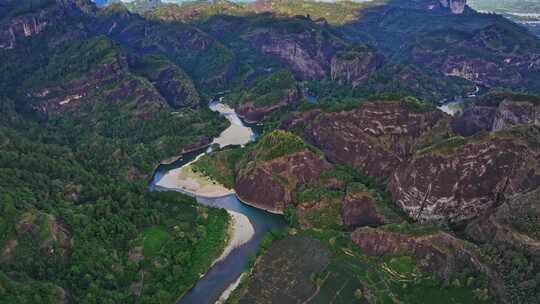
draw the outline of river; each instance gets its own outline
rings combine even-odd
[[[212,207],[223,208],[231,212],[239,213],[246,216],[254,230],[253,236],[244,244],[235,248],[225,257],[213,265],[205,275],[201,277],[194,287],[181,298],[178,303],[183,304],[201,304],[220,303],[225,300],[229,292],[239,281],[240,277],[247,266],[251,256],[255,255],[264,235],[273,229],[284,227],[286,223],[282,216],[276,215],[247,205],[241,202],[233,192],[220,197],[203,197],[171,183],[163,183],[163,180],[172,177],[176,178],[181,170],[201,154],[210,153],[212,149],[202,149],[197,151],[184,154],[174,163],[166,165],[160,165],[156,170],[151,185],[151,189],[157,191],[178,191],[195,197],[199,203]],[[213,102],[209,104],[211,110],[218,112],[232,124],[212,141],[222,147],[233,145],[244,145],[255,140],[256,135],[252,128],[244,124],[233,109],[220,102]]]

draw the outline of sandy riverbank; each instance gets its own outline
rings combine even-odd
[[[227,211],[231,217],[232,222],[230,226],[228,243],[220,257],[219,257],[212,263],[215,264],[224,259],[236,248],[248,242],[255,234],[255,230],[248,217],[240,213],[231,210],[227,210]]]
[[[195,196],[210,198],[219,198],[234,193],[234,191],[223,186],[215,182],[208,177],[199,172],[194,172],[192,164],[202,156],[202,154],[191,162],[179,168],[167,172],[156,184],[156,186],[174,190],[179,190]]]

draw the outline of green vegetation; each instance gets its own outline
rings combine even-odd
[[[355,244],[351,242],[347,234],[328,230],[311,230],[296,236],[290,236],[278,241],[263,255],[258,258],[258,262],[253,269],[249,280],[245,280],[233,294],[227,303],[241,303],[257,298],[263,298],[269,301],[283,300],[289,297],[310,303],[362,303],[366,300],[377,303],[446,303],[450,304],[467,303],[488,303],[488,301],[479,299],[477,295],[484,290],[482,280],[470,275],[466,284],[454,279],[453,284],[445,284],[430,274],[419,269],[415,258],[405,255],[378,257],[369,257],[362,253]],[[260,283],[271,281],[279,288],[261,289]],[[272,265],[271,268],[264,265]]]
[[[189,76],[181,69],[162,55],[147,55],[137,61],[134,67],[134,73],[138,74],[155,83],[156,87],[163,97],[167,99],[172,107],[177,108],[183,106],[198,106],[201,101],[199,94],[194,84]]]
[[[299,226],[305,229],[308,228],[333,229],[337,230],[342,229],[341,210],[344,193],[341,191],[335,190],[331,190],[324,188],[314,186],[316,187],[307,187],[299,190],[296,194],[295,202],[297,206],[295,213],[298,220]]]
[[[38,11],[40,9],[42,9],[55,3],[55,0],[5,0],[6,3],[1,5],[2,9],[0,12],[0,19],[13,17],[21,15]]]
[[[197,162],[193,163],[193,167],[207,176],[208,176],[219,183],[230,189],[234,188],[236,173],[236,165],[244,155],[245,152],[240,148],[233,148],[215,152],[210,154],[206,154],[200,158]]]
[[[323,181],[334,178],[346,186],[345,187],[344,192],[355,193],[365,192],[373,197],[376,203],[377,211],[381,213],[390,223],[399,223],[405,220],[407,217],[402,210],[393,203],[390,193],[387,188],[387,184],[376,181],[374,178],[364,175],[357,170],[349,166],[343,165],[337,165],[331,170],[327,171],[322,174],[321,179]]]
[[[164,244],[170,237],[167,231],[162,227],[155,226],[157,227],[150,227],[145,230],[143,236],[143,240],[144,256],[152,257],[159,253],[160,250]]]
[[[295,153],[308,148],[308,145],[298,136],[288,132],[280,130],[276,130],[264,135],[253,147],[250,152],[253,159],[262,161],[266,161]]]
[[[290,71],[286,70],[283,70],[264,76],[257,80],[253,86],[247,90],[243,89],[237,95],[232,97],[232,100],[237,100],[236,103],[242,104],[248,102],[252,102],[257,106],[270,106],[280,102],[287,98],[290,91],[296,89],[296,83],[294,78]]]
[[[152,98],[141,101],[144,96],[159,96],[150,81],[132,73],[126,59],[130,56],[121,46],[104,37],[92,37],[78,41],[59,39],[70,36],[65,32],[77,26],[67,17],[64,24],[50,29],[32,39],[22,40],[16,51],[3,50],[0,59],[0,182],[0,303],[58,303],[66,290],[71,300],[78,303],[173,303],[194,284],[222,251],[228,225],[228,215],[225,211],[199,206],[193,199],[177,193],[151,193],[148,189],[148,181],[156,165],[162,160],[176,155],[193,144],[218,135],[225,127],[225,120],[208,109],[183,109],[173,112],[164,104]],[[46,114],[35,110],[50,106],[48,99],[61,98],[74,87],[86,96],[60,113],[48,108]],[[32,96],[45,88],[53,88],[46,98]]]
[[[456,136],[442,141],[443,142],[436,143],[425,148],[421,149],[417,151],[417,155],[422,155],[433,154],[445,156],[451,155],[455,153],[458,149],[462,147],[468,142],[466,138],[460,136]]]

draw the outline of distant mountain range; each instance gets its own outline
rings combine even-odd
[[[510,19],[527,27],[540,37],[540,1],[534,0],[471,0],[467,3],[476,10],[484,12],[492,12],[501,14]]]

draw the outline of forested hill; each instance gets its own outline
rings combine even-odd
[[[1,21],[0,74],[0,299],[0,303],[130,303],[136,299],[148,303],[158,301],[172,303],[191,287],[219,253],[226,237],[228,216],[225,211],[198,206],[193,199],[175,193],[150,193],[147,189],[152,171],[161,160],[180,154],[184,150],[204,146],[226,126],[224,121],[201,105],[196,91],[191,100],[182,98],[184,108],[177,108],[173,93],[194,90],[190,79],[171,62],[151,57],[133,57],[128,50],[109,39],[89,30],[85,23],[87,16],[76,6],[62,6],[51,1],[16,1]],[[184,91],[178,84],[170,95],[166,88],[159,89],[150,82],[164,70],[169,71],[167,82],[186,85]],[[7,25],[15,34],[15,41],[3,35]]]
[[[416,282],[416,255],[394,261],[369,257],[358,251],[364,239],[377,240],[379,231],[391,245],[396,230],[408,236],[397,236],[403,247],[387,246],[385,253],[415,244],[452,262],[454,257],[419,235],[426,230],[393,222],[405,215],[418,220],[442,217],[434,208],[414,214],[406,205],[418,203],[415,188],[405,177],[409,173],[424,177],[422,165],[455,164],[464,149],[472,160],[493,143],[508,153],[493,163],[515,168],[509,180],[527,181],[507,189],[530,190],[536,185],[537,135],[534,125],[537,105],[529,94],[540,93],[540,40],[523,28],[498,15],[478,13],[460,1],[418,0],[389,0],[370,3],[267,0],[242,5],[225,1],[159,5],[141,11],[128,4],[114,3],[100,8],[91,0],[5,0],[0,2],[0,303],[173,303],[194,284],[223,248],[228,226],[226,211],[207,208],[178,193],[155,193],[148,191],[148,182],[160,161],[205,147],[227,127],[227,121],[208,109],[208,101],[221,96],[246,119],[264,123],[267,139],[244,150],[253,154],[237,154],[236,150],[210,156],[208,162],[228,160],[223,180],[257,205],[275,204],[252,196],[252,176],[261,176],[278,190],[276,198],[286,197],[275,209],[285,213],[296,233],[313,228],[322,230],[306,232],[323,243],[305,242],[304,251],[325,244],[321,252],[340,252],[327,260],[337,283],[352,273],[342,265],[373,270],[384,279],[381,268],[389,263],[407,273],[407,282]],[[538,269],[531,256],[488,243],[485,251],[522,303],[531,302],[539,290],[531,275]],[[462,121],[454,121],[434,106],[452,98],[488,92],[515,91],[523,94],[503,94],[467,109]],[[453,209],[443,216],[469,220],[501,194],[489,191],[507,187],[499,179],[471,190],[482,208]],[[356,203],[367,201],[369,210],[389,212],[384,218],[375,213],[376,224],[395,224],[386,230],[353,232],[358,227]],[[466,268],[452,288],[465,298],[487,299],[486,278],[468,280]],[[422,276],[414,295],[437,291],[443,282]],[[375,289],[382,298],[391,289],[406,298],[406,284],[393,274],[387,289]],[[346,293],[353,294],[373,278],[361,271]],[[460,247],[461,241],[440,233],[430,235],[445,244]],[[534,231],[537,220],[532,211],[520,231]],[[299,278],[313,288],[323,278],[313,275]],[[510,215],[502,211],[501,217],[477,225],[495,225]],[[526,160],[530,167],[513,165],[508,159]],[[247,299],[261,291],[251,286]],[[517,130],[506,130],[517,123],[527,125]],[[529,204],[528,198],[517,197],[516,202]],[[446,263],[434,265],[442,274]],[[441,182],[434,170],[430,180]],[[200,168],[216,172],[209,164]],[[372,125],[367,130],[357,121]],[[494,129],[506,132],[489,135]],[[503,179],[502,168],[495,177]],[[385,186],[392,177],[392,189]],[[269,185],[258,186],[264,192]]]

